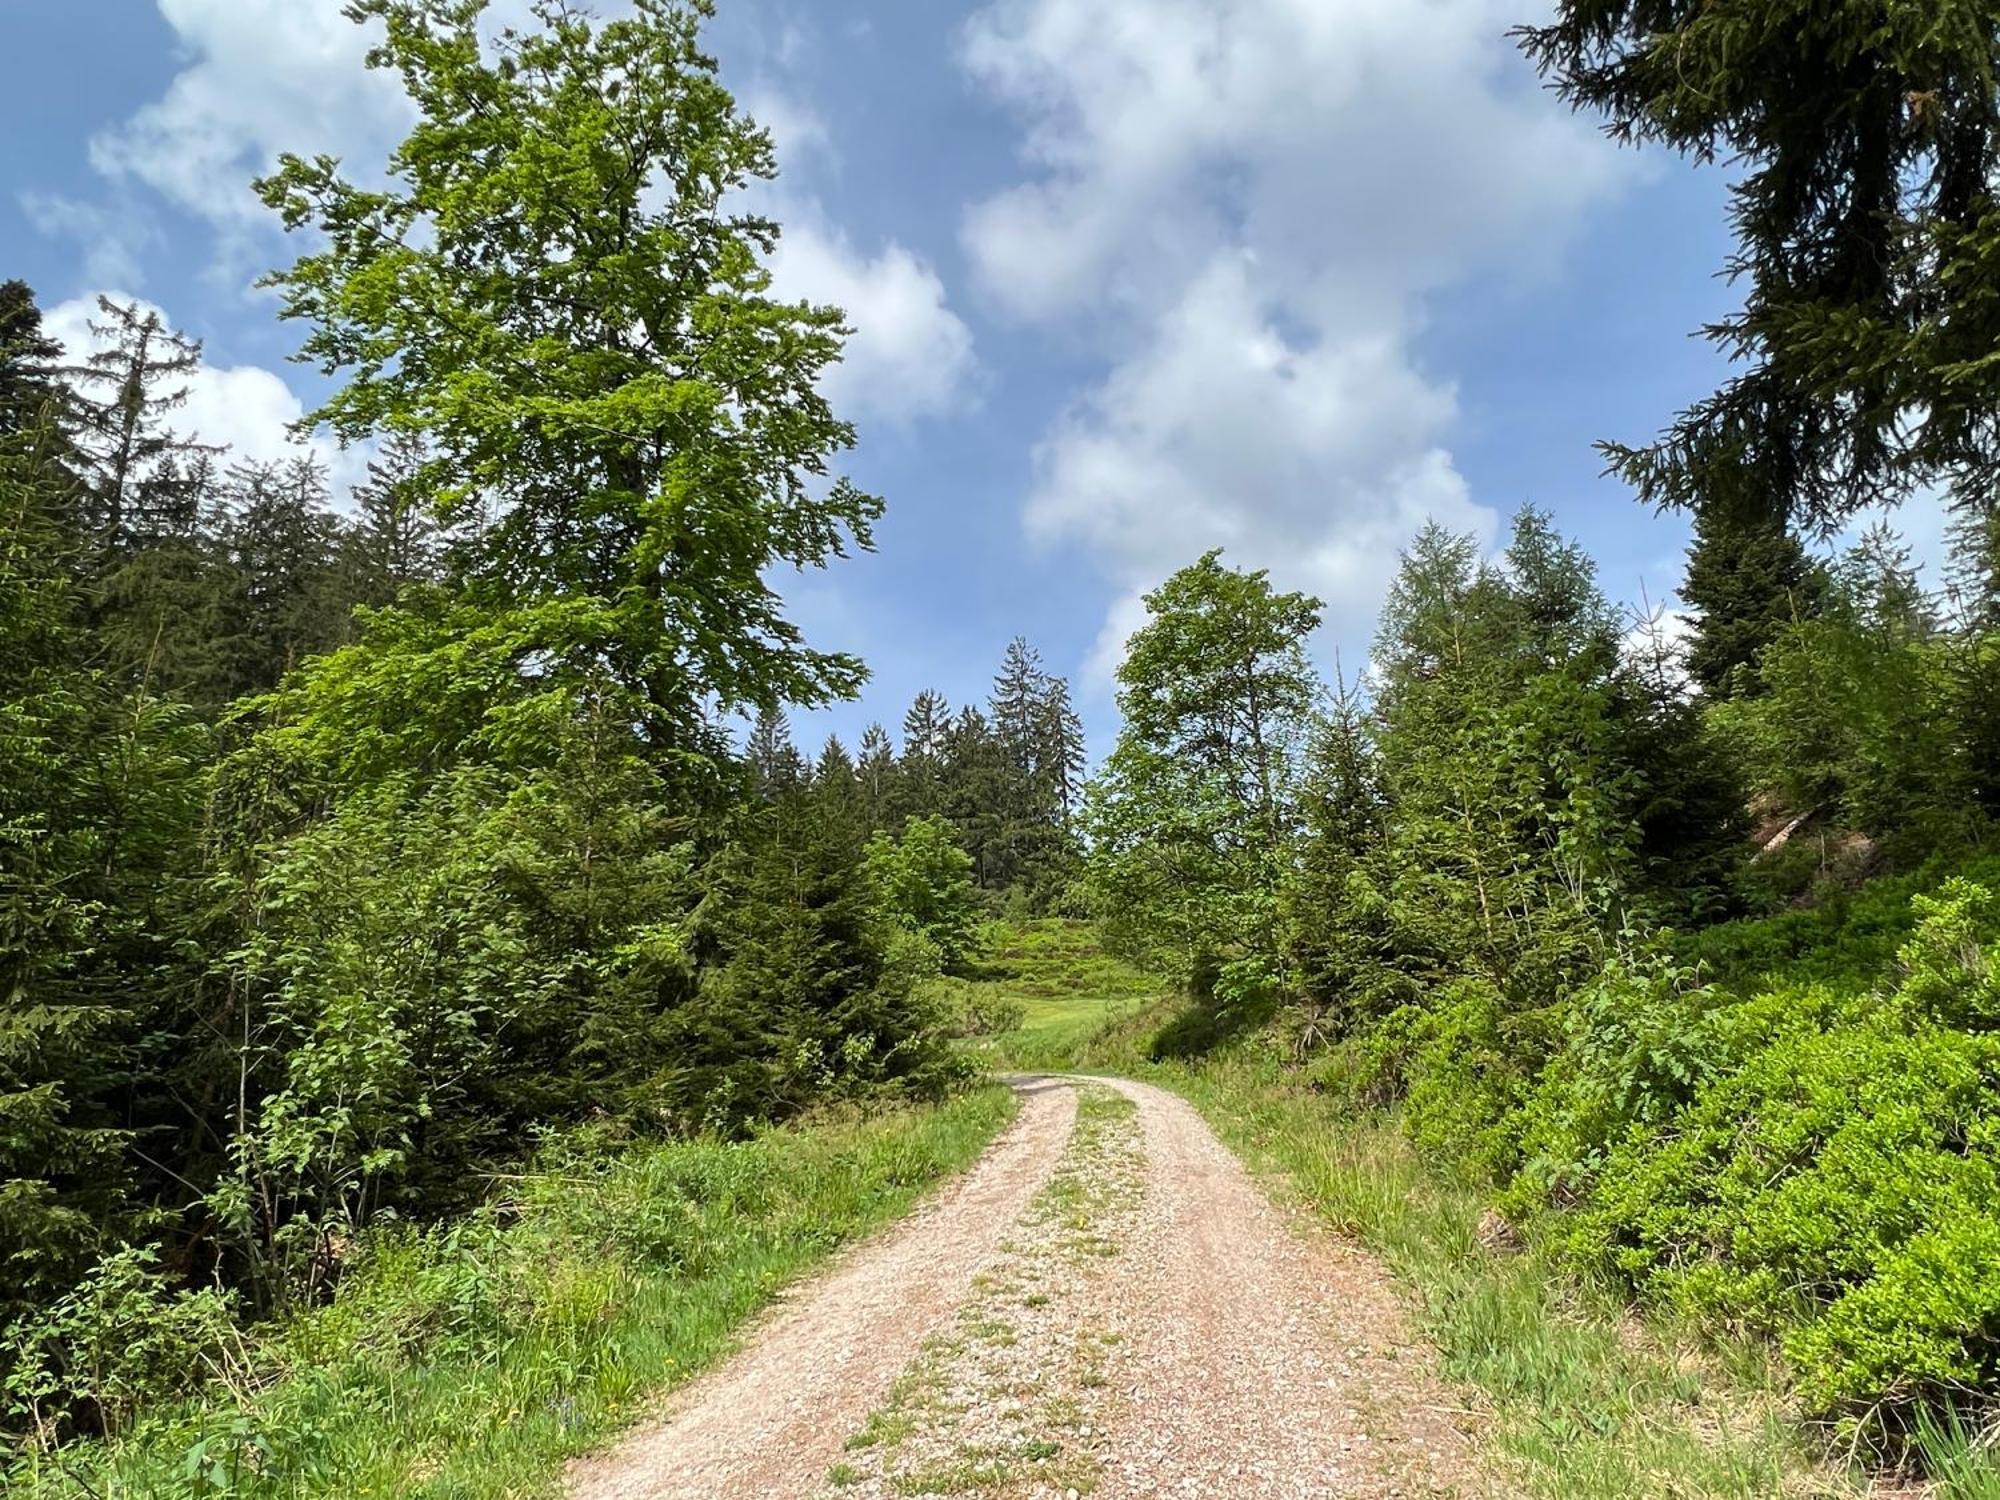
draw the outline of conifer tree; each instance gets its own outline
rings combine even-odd
[[[167,419],[188,400],[187,381],[200,366],[201,345],[166,325],[157,311],[99,296],[100,317],[88,324],[98,347],[63,372],[78,394],[73,438],[87,494],[87,525],[102,552],[116,553],[165,535],[187,535],[197,520],[202,474],[199,458],[222,450],[174,432]]]
[[[62,400],[57,365],[62,353],[60,345],[43,332],[41,312],[27,283],[17,279],[0,282],[0,438],[34,424],[48,403]]]
[[[927,689],[920,692],[904,717],[898,780],[899,814],[923,816],[938,812],[942,809],[942,786],[947,757],[947,737],[954,723],[945,699],[939,692]]]
[[[868,827],[871,831],[888,827],[898,796],[898,769],[894,748],[887,733],[879,723],[870,723],[861,738],[856,770]]]
[[[266,690],[307,657],[334,649],[346,637],[349,602],[338,565],[338,536],[324,466],[308,454],[281,464],[238,465],[226,476],[222,541],[239,585],[232,604],[230,697]]]
[[[366,481],[352,491],[358,517],[344,544],[353,601],[377,607],[393,603],[404,587],[438,577],[445,547],[445,531],[436,517],[426,481],[427,448],[420,436],[397,432],[388,438],[380,455],[368,464]]]
[[[805,764],[791,737],[787,718],[781,708],[769,707],[761,711],[754,722],[745,750],[745,758],[749,766],[756,796],[770,802],[797,788],[804,777]]]
[[[863,793],[853,758],[837,735],[829,734],[812,769],[812,798],[821,815],[858,843],[870,830]]]
[[[1679,593],[1695,614],[1695,628],[1686,657],[1688,674],[1710,698],[1757,690],[1756,662],[1762,651],[1788,624],[1815,612],[1825,584],[1821,572],[1788,524],[1782,503],[1766,498],[1749,506],[1719,497],[1697,508],[1686,576]]]
[[[1736,244],[1726,269],[1747,288],[1743,307],[1706,331],[1738,368],[1716,392],[1688,409],[1651,445],[1606,445],[1614,466],[1649,503],[1693,508],[1764,506],[1806,529],[1828,529],[1867,506],[1898,501],[1937,482],[1974,503],[1993,493],[2000,475],[2000,375],[1987,356],[2000,339],[2000,220],[1994,213],[2000,156],[2000,96],[1992,86],[1997,29],[1989,7],[1966,0],[1897,8],[1869,0],[1561,0],[1552,19],[1520,29],[1526,51],[1570,103],[1599,112],[1616,139],[1661,142],[1699,160],[1730,160]]]

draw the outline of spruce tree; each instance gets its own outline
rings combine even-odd
[[[1649,503],[1689,507],[1766,505],[1805,529],[1829,529],[1858,511],[1942,483],[1964,501],[1979,502],[2000,483],[2000,374],[1989,357],[2000,336],[2000,216],[1995,215],[2000,148],[2000,93],[1992,86],[2000,23],[1981,0],[1897,6],[1858,0],[1561,0],[1551,20],[1520,29],[1525,50],[1568,102],[1600,113],[1616,139],[1660,142],[1702,161],[1729,161],[1735,243],[1726,271],[1745,286],[1744,306],[1705,331],[1738,368],[1716,392],[1684,411],[1655,443],[1606,446],[1614,466]]]
[[[165,324],[157,311],[98,297],[100,317],[88,324],[98,347],[63,373],[77,392],[73,436],[87,495],[87,526],[102,552],[115,554],[164,536],[187,536],[196,524],[204,470],[198,460],[223,450],[177,433],[167,419],[188,400],[187,381],[200,366],[201,345]]]
[[[378,607],[393,603],[405,587],[438,578],[446,545],[446,530],[437,519],[427,480],[427,448],[421,436],[398,432],[388,438],[380,455],[368,464],[366,481],[352,491],[357,517],[343,544],[350,592],[354,602]]]
[[[325,467],[307,454],[282,464],[238,465],[226,476],[222,538],[238,587],[231,602],[233,631],[229,645],[231,697],[268,690],[305,658],[337,648],[347,636],[349,604],[338,563],[340,532],[331,508]]]
[[[1814,613],[1824,589],[1823,573],[1789,526],[1783,505],[1767,498],[1747,506],[1719,498],[1697,508],[1686,576],[1679,593],[1695,614],[1695,627],[1685,660],[1689,676],[1711,699],[1757,690],[1756,662],[1765,647],[1789,624]]]
[[[751,774],[754,793],[765,802],[773,801],[797,788],[804,778],[805,764],[791,737],[787,718],[781,708],[769,707],[760,712],[753,724],[745,749],[745,758]]]
[[[61,356],[61,346],[43,332],[42,315],[27,284],[17,279],[0,282],[0,438],[34,424],[46,406],[62,400],[57,364]]]
[[[898,769],[894,747],[887,733],[879,723],[872,723],[863,731],[856,768],[867,824],[871,831],[888,827],[898,798]]]
[[[897,807],[898,815],[926,816],[942,810],[942,781],[947,755],[947,738],[953,722],[946,700],[939,692],[927,689],[920,692],[905,715],[902,728],[902,751],[899,763],[898,790],[900,799]]]

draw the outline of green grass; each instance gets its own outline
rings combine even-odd
[[[1392,1119],[1344,1117],[1270,1059],[1242,1050],[1200,1064],[1144,1067],[1144,1076],[1184,1094],[1254,1170],[1307,1209],[1374,1251],[1405,1288],[1419,1329],[1438,1350],[1443,1373],[1481,1414],[1485,1439],[1500,1470],[1527,1494],[1573,1500],[1640,1497],[1858,1496],[1862,1486],[1821,1461],[1815,1444],[1794,1419],[1781,1373],[1767,1352],[1749,1345],[1719,1348],[1673,1328],[1642,1323],[1616,1301],[1571,1283],[1533,1247],[1491,1248],[1479,1231],[1486,1199],[1478,1187],[1441,1178],[1419,1161]]]
[[[991,923],[984,931],[983,957],[973,977],[976,983],[1024,1008],[1023,1026],[1002,1036],[971,1039],[967,1049],[988,1067],[1026,1071],[1068,1066],[1093,1037],[1142,1010],[1160,994],[1159,982],[1103,950],[1090,923],[1051,918],[1020,924]]]
[[[1072,993],[1039,993],[1022,1030],[983,1041],[983,1052],[1001,1066],[1089,1070],[1146,1078],[1188,1097],[1232,1148],[1280,1193],[1374,1251],[1403,1286],[1419,1329],[1438,1351],[1443,1372],[1475,1419],[1494,1468],[1524,1493],[1558,1500],[1861,1495],[1863,1482],[1826,1459],[1813,1435],[1797,1422],[1781,1369],[1765,1347],[1715,1344],[1679,1327],[1645,1322],[1615,1298],[1578,1285],[1533,1246],[1493,1247],[1479,1233],[1488,1198],[1480,1186],[1443,1176],[1418,1158],[1391,1117],[1358,1115],[1319,1093],[1251,1036],[1195,1061],[1152,1063],[1153,1040],[1179,1013],[1142,977],[1127,969],[1107,985],[1101,968]],[[1090,948],[1087,933],[1060,933],[1061,944],[1078,955]],[[1970,1487],[1950,1500],[1995,1500]],[[1032,946],[1018,937],[999,944],[1004,952]],[[1046,952],[1056,939],[1042,934],[1032,945]]]
[[[517,1497],[555,1494],[562,1460],[599,1444],[662,1392],[726,1354],[742,1322],[835,1248],[903,1214],[927,1187],[971,1162],[1016,1108],[1009,1091],[987,1086],[940,1105],[774,1130],[742,1143],[707,1141],[613,1147],[584,1138],[554,1147],[488,1211],[452,1228],[375,1238],[328,1308],[257,1333],[235,1380],[203,1401],[150,1412],[121,1440],[18,1457],[0,1489],[26,1497],[334,1496]]]

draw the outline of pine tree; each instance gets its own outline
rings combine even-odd
[[[238,465],[226,475],[222,541],[238,584],[231,606],[229,697],[265,691],[306,658],[335,648],[347,637],[349,605],[338,563],[340,531],[331,511],[326,469],[315,457],[305,455],[282,464]]]
[[[755,794],[764,801],[773,801],[795,789],[805,777],[805,762],[791,739],[787,717],[781,709],[772,706],[761,711],[754,722],[745,750],[745,759],[750,769]]]
[[[942,780],[947,754],[947,738],[953,722],[946,700],[939,692],[927,689],[920,692],[903,720],[902,752],[899,764],[899,816],[926,816],[942,810]]]
[[[1756,663],[1763,649],[1792,621],[1812,615],[1824,591],[1824,576],[1788,525],[1783,507],[1768,500],[1746,507],[1718,499],[1702,505],[1695,514],[1694,535],[1681,596],[1695,613],[1695,627],[1685,663],[1690,677],[1710,698],[1757,691]]]
[[[2000,816],[2000,504],[1990,503],[1964,509],[1952,527],[1947,593],[1955,623],[1950,656],[1953,715],[1965,751],[1968,789],[1988,817]]]
[[[887,733],[879,723],[871,723],[863,732],[856,769],[868,826],[871,831],[888,827],[899,795],[898,780],[899,773],[894,748]]]
[[[2000,481],[2000,376],[1987,357],[2000,339],[2000,283],[1987,271],[2000,257],[1994,186],[2000,158],[2000,96],[1993,87],[1996,25],[1983,0],[1943,0],[1913,8],[1813,0],[1726,0],[1665,4],[1652,0],[1562,0],[1549,21],[1520,29],[1525,49],[1568,102],[1600,112],[1616,139],[1660,142],[1700,161],[1729,160],[1736,244],[1726,270],[1748,287],[1743,307],[1705,332],[1739,366],[1716,392],[1683,412],[1654,444],[1606,446],[1614,465],[1649,503],[1694,509],[1757,504],[1807,530],[1827,530],[1870,505],[1896,503],[1936,482],[1976,504]]]
[[[73,437],[88,495],[87,524],[102,551],[113,554],[164,536],[185,536],[194,529],[200,497],[201,458],[223,450],[177,434],[165,421],[188,400],[187,380],[200,367],[201,345],[166,325],[157,311],[98,297],[101,318],[88,324],[99,347],[63,372],[78,393]]]
[[[1070,703],[1068,683],[1046,671],[1037,652],[1018,636],[1009,645],[990,697],[991,723],[999,757],[991,806],[983,811],[994,824],[988,863],[990,878],[1001,885],[1022,884],[1045,900],[1067,879],[1075,851],[1073,816],[1084,760],[1081,724]]]
[[[812,800],[823,818],[834,824],[857,843],[870,831],[863,793],[853,758],[837,735],[829,734],[811,771]]]
[[[61,346],[42,331],[42,315],[27,284],[17,279],[0,283],[0,438],[34,425],[48,403],[62,401],[57,363],[62,355]]]
[[[1043,793],[1054,810],[1066,841],[1072,840],[1087,764],[1087,753],[1082,719],[1073,706],[1068,679],[1053,675],[1046,679],[1045,691],[1037,717],[1038,754],[1037,771]]]
[[[419,435],[397,432],[387,440],[379,457],[369,462],[366,481],[352,491],[358,519],[343,543],[350,580],[348,588],[355,602],[378,607],[392,603],[406,586],[438,578],[448,536],[433,512],[427,481],[427,446]]]
[[[188,982],[184,932],[175,922],[181,873],[197,848],[206,733],[175,705],[125,687],[95,668],[81,597],[82,545],[71,529],[75,500],[66,442],[45,420],[0,436],[0,766],[0,1027],[0,1325],[63,1289],[100,1246],[127,1228],[147,1188],[164,1204],[186,1203],[168,1172],[142,1171],[130,1145],[138,1127],[157,1126],[174,1082],[159,1065],[166,1019],[162,998]]]

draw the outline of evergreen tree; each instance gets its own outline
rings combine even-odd
[[[1968,790],[1988,818],[2000,815],[2000,506],[1991,503],[1962,510],[1952,528],[1947,590],[1955,627],[1950,658],[1952,716],[1964,745]]]
[[[343,544],[350,581],[346,587],[356,603],[379,607],[393,603],[406,586],[439,578],[447,537],[434,512],[426,478],[427,450],[421,436],[396,432],[387,439],[380,456],[369,462],[366,481],[352,491],[358,519]]]
[[[821,816],[858,842],[871,831],[862,790],[853,758],[837,735],[829,734],[812,769],[812,796]]]
[[[1727,271],[1748,286],[1743,309],[1711,326],[1707,335],[1741,366],[1716,393],[1685,411],[1655,444],[1606,449],[1646,502],[1693,508],[1763,506],[1805,528],[1829,527],[1869,505],[1898,502],[1926,484],[1946,482],[1966,501],[1983,501],[2000,477],[2000,375],[1986,358],[2000,337],[2000,218],[1993,213],[2000,152],[2000,96],[1992,86],[1997,27],[1989,6],[1966,0],[1900,8],[1869,0],[1563,0],[1551,21],[1521,28],[1525,49],[1571,104],[1600,111],[1619,140],[1658,141],[1705,161],[1719,156],[1737,165],[1731,186],[1736,243]],[[1793,564],[1778,555],[1766,564],[1782,575]]]
[[[897,810],[904,815],[927,816],[942,809],[942,785],[947,756],[947,738],[954,722],[942,693],[926,689],[919,693],[904,718],[898,780],[901,799]]]
[[[1717,498],[1696,510],[1693,540],[1681,596],[1695,613],[1695,629],[1686,660],[1688,674],[1707,695],[1718,698],[1739,691],[1756,691],[1755,665],[1762,651],[1789,623],[1814,613],[1824,586],[1822,574],[1788,524],[1783,505],[1769,500],[1747,506]]]
[[[0,282],[0,438],[34,425],[49,402],[62,400],[57,364],[62,354],[61,346],[42,331],[42,315],[27,284],[17,279]]]
[[[756,795],[764,801],[773,801],[797,788],[805,776],[805,762],[791,739],[787,717],[781,709],[773,707],[761,710],[754,723],[745,750],[745,758],[749,766]]]
[[[1004,747],[984,713],[970,705],[960,711],[945,734],[943,759],[938,775],[938,813],[955,829],[962,847],[972,859],[975,880],[983,890],[1005,890],[1019,875],[1018,852],[1011,839],[1011,810],[1019,802],[1014,793],[1019,784]]]
[[[157,311],[98,297],[101,318],[88,324],[98,346],[82,362],[63,371],[77,393],[73,439],[87,494],[87,524],[101,551],[114,554],[164,536],[186,537],[195,527],[205,469],[198,460],[222,450],[175,433],[166,420],[188,400],[187,379],[200,367],[201,345],[166,325]]]
[[[150,1187],[176,1193],[172,1170],[141,1172],[131,1145],[173,1080],[142,1067],[169,1019],[163,1000],[186,966],[174,899],[188,860],[197,848],[206,734],[182,710],[108,679],[93,667],[77,577],[84,564],[72,529],[75,484],[62,437],[44,421],[0,436],[0,765],[0,1043],[0,1324],[64,1288],[98,1249],[130,1229]]]
[[[886,732],[879,723],[871,723],[863,732],[856,769],[868,828],[872,831],[888,826],[899,794],[898,781],[899,773],[894,748]]]
[[[282,464],[238,465],[226,476],[221,540],[238,585],[232,604],[229,697],[265,691],[306,658],[340,646],[347,634],[350,603],[338,565],[338,528],[331,510],[326,470],[313,456],[305,455]]]
[[[1046,897],[1066,878],[1075,847],[1072,820],[1084,761],[1081,724],[1070,703],[1067,682],[1045,671],[1039,655],[1022,637],[1011,641],[990,697],[992,727],[1000,762],[985,815],[995,822],[992,882],[1004,885],[1025,884]]]

